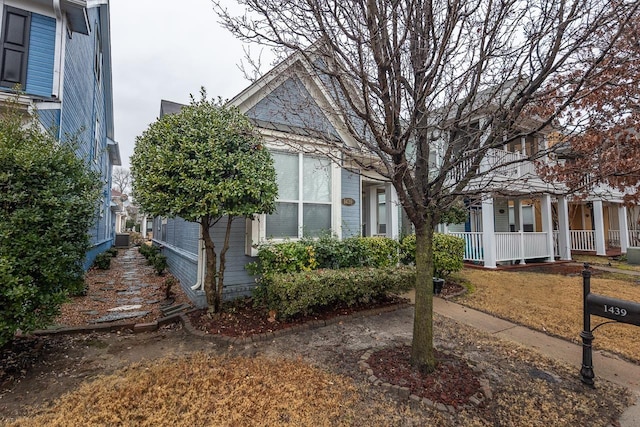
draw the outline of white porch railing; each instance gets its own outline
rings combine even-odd
[[[634,246],[632,247],[640,246],[640,230],[630,230],[628,231],[629,241],[629,246]]]
[[[607,242],[609,247],[615,247],[619,248],[621,246],[620,239],[620,231],[618,230],[609,230],[608,235],[608,242]]]
[[[449,234],[465,239],[465,252],[464,259],[470,261],[484,261],[483,232],[450,232]]]
[[[547,232],[524,232],[520,233],[508,232],[503,232],[499,233],[495,233],[496,237],[496,261],[505,261],[526,259],[539,258],[547,258],[553,256],[549,252],[546,240],[547,236]]]
[[[547,247],[547,232],[502,232],[495,233],[496,241],[496,262],[538,258],[549,258],[553,256]],[[484,261],[483,232],[450,232],[449,234],[465,239],[465,252],[464,259],[468,261]]]
[[[571,250],[586,251],[595,251],[595,232],[592,230],[570,230],[571,244]]]

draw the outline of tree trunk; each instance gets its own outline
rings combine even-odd
[[[411,355],[411,363],[415,368],[424,373],[434,372],[436,364],[433,345],[433,241],[433,227],[425,225],[416,229],[416,273],[414,321]]]
[[[217,259],[217,255],[215,251],[215,245],[210,233],[211,222],[209,217],[206,216],[200,221],[205,248],[206,260],[206,265],[204,281],[204,287],[209,313],[217,313],[220,311],[221,301],[217,291],[217,273],[216,269]]]
[[[217,297],[218,301],[223,302],[224,277],[226,262],[226,254],[229,247],[229,242],[231,231],[231,227],[234,217],[229,215],[228,217],[225,235],[223,246],[221,250],[220,257],[220,264],[218,273],[217,292]]]

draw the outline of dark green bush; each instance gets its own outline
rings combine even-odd
[[[144,244],[143,244],[139,247],[138,251],[148,260],[153,257],[159,253],[160,253],[160,248],[156,246]]]
[[[69,294],[81,292],[84,285],[83,261],[90,246],[88,230],[96,216],[96,208],[101,186],[98,176],[88,170],[84,161],[75,155],[76,144],[72,141],[57,142],[51,135],[42,132],[37,120],[27,123],[23,111],[9,101],[4,105],[0,114],[0,347],[12,339],[18,328],[26,333],[45,326],[58,314],[59,308]]]
[[[106,252],[109,253],[112,257],[116,257],[118,254],[118,249],[114,247],[110,247]]]
[[[314,270],[321,268],[335,269],[355,267],[384,267],[393,266],[398,263],[398,245],[395,240],[384,237],[353,237],[342,240],[329,236],[323,236],[317,239],[305,239],[298,241],[291,241],[280,243],[262,245],[259,250],[258,261],[247,266],[250,273],[256,275],[276,273],[289,273]]]
[[[276,244],[268,244],[262,245],[259,249],[257,262],[248,264],[246,267],[250,274],[257,275],[266,275],[274,273],[290,273],[304,271],[309,271],[317,268],[314,248],[305,241],[290,241]]]
[[[390,294],[398,293],[408,290],[415,284],[415,271],[414,267],[372,268],[364,267],[334,270],[326,269],[313,271],[292,273],[276,273],[263,277],[262,284],[255,289],[254,298],[265,305],[270,309],[276,311],[279,317],[287,318],[300,314],[309,314],[320,308],[335,305],[345,305],[350,306],[360,303],[366,303]]]
[[[103,270],[108,270],[110,267],[111,259],[113,258],[111,254],[107,251],[97,255],[94,261],[93,265],[97,268]]]
[[[162,275],[164,271],[167,267],[167,257],[162,254],[158,253],[154,255],[149,257],[148,259],[158,275]]]
[[[435,233],[433,237],[433,250],[434,276],[442,278],[446,277],[453,272],[461,270],[463,266],[465,243],[464,239],[456,236],[445,234]],[[400,244],[400,256],[401,262],[407,265],[411,264],[415,264],[416,242],[416,235],[409,235],[404,237]]]

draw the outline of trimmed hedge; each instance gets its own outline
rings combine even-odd
[[[373,268],[351,268],[335,270],[324,269],[311,272],[277,273],[263,276],[261,285],[254,290],[254,296],[258,302],[265,304],[270,310],[275,310],[279,317],[286,318],[301,314],[306,316],[323,307],[339,304],[350,306],[360,303],[366,303],[392,293],[400,293],[411,289],[415,282],[415,267],[399,267]]]

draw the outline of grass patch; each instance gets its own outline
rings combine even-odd
[[[94,381],[82,384],[77,390],[63,396],[52,405],[31,416],[18,419],[8,426],[57,426],[120,425],[153,426],[202,426],[206,425],[243,426],[319,426],[376,424],[379,416],[392,413],[392,406],[379,405],[375,410],[369,411],[357,405],[360,396],[351,379],[326,372],[299,361],[273,360],[262,357],[248,359],[211,356],[201,353],[177,359],[166,358],[149,363],[138,364],[125,368],[117,374],[100,377]]]
[[[590,255],[572,255],[574,261],[582,263],[588,262],[590,265],[597,266],[609,266],[615,268],[632,271],[636,271],[640,272],[640,265],[633,265],[629,264],[625,261],[620,261],[615,259],[615,257],[609,257]]]
[[[466,269],[460,274],[475,286],[476,291],[457,299],[461,303],[528,327],[578,343],[582,325],[583,314],[582,305],[582,278],[540,273],[496,271]],[[613,352],[640,363],[640,342],[637,338],[639,332],[636,326],[623,324],[611,324],[598,329],[595,333],[594,348]],[[591,281],[591,291],[595,293],[615,298],[640,302],[640,285],[629,281],[594,276]],[[606,320],[592,316],[592,326]]]

